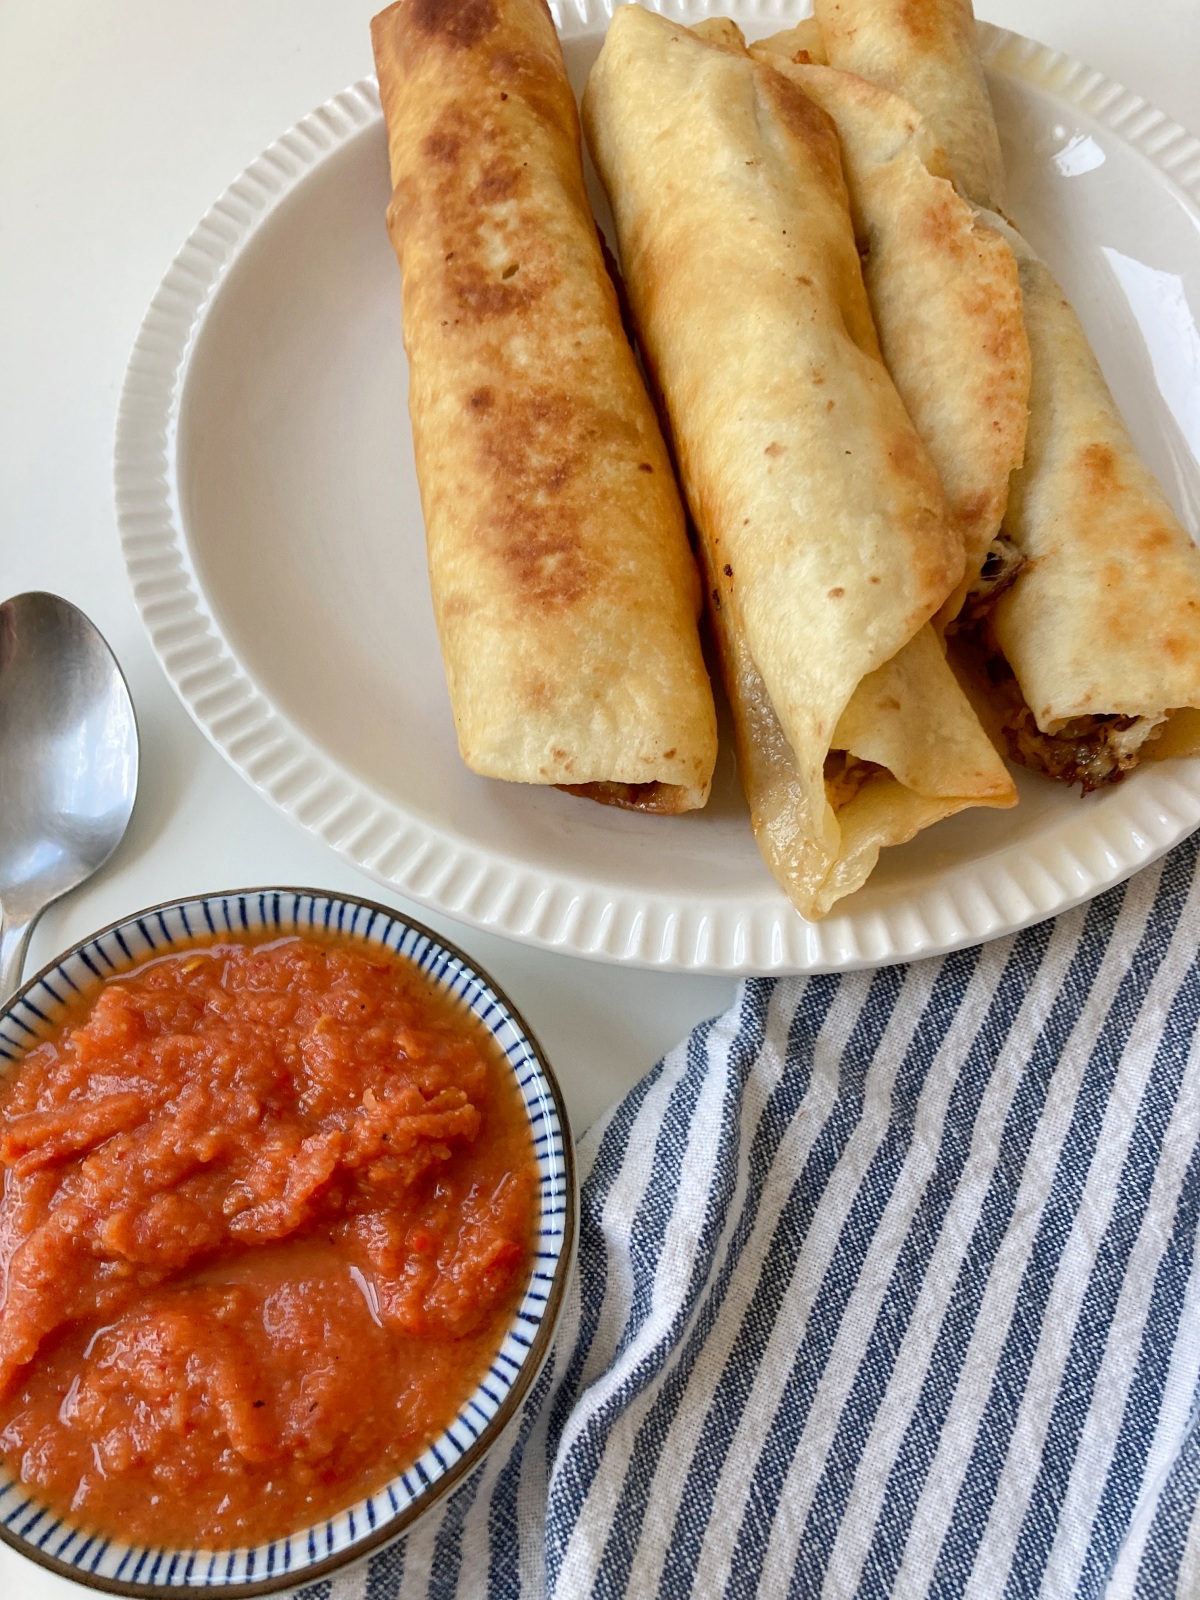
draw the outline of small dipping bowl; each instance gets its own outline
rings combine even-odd
[[[404,957],[466,1009],[491,1033],[514,1075],[528,1114],[539,1183],[531,1273],[489,1369],[448,1426],[411,1465],[370,1495],[330,1518],[265,1544],[228,1550],[149,1547],[122,1543],[48,1509],[0,1462],[0,1539],[36,1563],[96,1591],[161,1599],[190,1591],[218,1591],[228,1598],[267,1594],[321,1578],[368,1555],[410,1528],[481,1462],[531,1388],[549,1351],[574,1260],[578,1194],[572,1146],[562,1092],[535,1039],[506,995],[465,954],[426,928],[377,903],[314,890],[267,888],[223,893],[157,905],[110,926],[75,945],[25,984],[0,1012],[0,1078],[17,1069],[26,1053],[57,1026],[72,998],[159,955],[223,941],[328,934]]]

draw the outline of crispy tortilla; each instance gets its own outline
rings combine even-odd
[[[769,64],[749,56],[726,28],[708,40],[633,5],[617,11],[584,95],[584,128],[615,216],[624,274],[642,349],[666,407],[686,495],[701,537],[711,605],[738,736],[740,770],[763,855],[803,915],[818,916],[865,880],[881,848],[968,804],[1011,804],[1016,796],[1006,772],[956,687],[928,621],[962,576],[963,556],[934,468],[882,364],[860,270],[834,128],[826,114]]]
[[[825,797],[836,831],[831,840],[827,817],[814,821],[798,762],[749,650],[733,598],[715,573],[710,610],[733,718],[739,775],[750,807],[754,833],[765,862],[804,917],[824,917],[840,899],[865,884],[883,848],[906,842],[926,827],[971,806],[1011,807],[1017,799],[1014,785],[944,657],[938,636],[928,624],[893,658],[862,681],[840,719],[823,767]]]
[[[1141,760],[1193,752],[1200,744],[1200,555],[1133,445],[1077,318],[1054,279],[1021,236],[996,213],[1004,205],[990,168],[1000,145],[985,88],[969,0],[816,0],[829,59],[912,101],[926,119],[961,190],[985,207],[982,220],[1006,239],[1016,259],[1030,355],[1031,381],[1024,464],[1013,474],[1002,532],[989,561],[1002,567],[1000,584],[986,573],[968,596],[950,644],[955,665],[1012,759],[1087,790],[1121,777]],[[1006,564],[1006,540],[1018,559]]]
[[[834,68],[795,62],[784,55],[796,30],[752,46],[828,112],[837,126],[866,285],[886,365],[938,471],[967,558],[963,579],[938,616],[940,627],[957,615],[998,534],[1007,502],[1010,475],[1023,458],[1030,381],[1028,344],[1024,328],[1016,263],[1007,242],[981,219],[944,176],[944,161],[925,120],[908,102],[887,90]]]
[[[1200,708],[1200,553],[1138,454],[1075,313],[1051,274],[1018,234],[1010,233],[1019,261],[1026,324],[1034,362],[1026,465],[1014,476],[1005,528],[1026,562],[990,611],[993,638],[1014,672],[1039,731],[1060,738],[1089,732],[1080,719],[1109,719],[1105,741],[1113,756],[1113,773],[1127,770],[1145,743],[1145,755],[1178,753],[1178,736],[1160,747],[1167,717],[1185,707]]]
[[[460,750],[470,768],[489,777],[571,787],[606,802],[676,812],[705,804],[716,753],[715,711],[697,632],[699,586],[667,451],[621,322],[584,187],[578,116],[550,13],[542,0],[400,0],[371,24],[395,186],[387,223],[402,269],[403,325],[410,370],[410,413],[426,529],[431,587]]]
[[[951,176],[964,194],[976,204],[1004,213],[1007,205],[1004,169],[999,140],[979,53],[977,32],[970,0],[815,0],[814,9],[829,64],[890,90],[910,102],[926,120],[932,140],[944,151]]]

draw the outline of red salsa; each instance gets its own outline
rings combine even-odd
[[[409,1465],[450,1420],[489,1365],[528,1278],[538,1180],[527,1116],[508,1068],[485,1029],[406,960],[364,943],[292,938],[185,948],[104,983],[0,1087],[0,1454],[43,1501],[78,1522],[131,1542],[226,1547],[275,1539],[351,1504]]]

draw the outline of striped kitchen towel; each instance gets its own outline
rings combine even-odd
[[[878,972],[744,983],[731,1012],[698,1028],[582,1140],[582,1224],[577,1281],[549,1364],[507,1438],[432,1520],[354,1572],[304,1589],[306,1600],[559,1596],[1025,1597],[1200,1596],[1200,1435],[1196,1423],[1200,1328],[1196,1238],[1200,1204],[1200,899],[1195,841],[1084,908],[981,948]]]

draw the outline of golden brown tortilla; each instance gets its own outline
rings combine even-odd
[[[403,327],[410,371],[410,411],[427,540],[432,594],[461,754],[474,771],[500,779],[569,786],[606,802],[676,812],[705,804],[716,755],[715,711],[697,637],[698,582],[667,452],[622,325],[584,188],[578,114],[545,0],[401,0],[372,21],[394,188],[387,224],[402,268]]]
[[[611,201],[638,337],[666,407],[687,498],[701,537],[711,599],[738,736],[739,765],[763,855],[803,915],[818,915],[865,880],[882,846],[968,804],[1012,804],[1012,782],[962,697],[927,622],[962,576],[963,554],[934,469],[881,361],[862,279],[833,124],[798,88],[722,30],[711,41],[632,5],[617,11],[584,96],[584,121],[596,165]],[[954,730],[948,741],[929,734],[942,721]]]
[[[827,813],[814,818],[799,765],[749,650],[728,582],[714,573],[710,609],[733,717],[739,774],[751,811],[753,829],[764,860],[803,916],[818,918],[867,881],[882,848],[906,842],[927,826],[974,805],[1008,808],[1017,802],[1013,783],[947,663],[934,628],[926,624],[896,656],[862,681],[839,720],[824,765],[824,798],[834,822],[831,832]]]
[[[1034,361],[1026,467],[1014,475],[1006,530],[1027,561],[992,609],[990,626],[1042,734],[1070,736],[1082,719],[1111,718],[1103,743],[1120,770],[1137,754],[1181,753],[1178,736],[1155,750],[1171,711],[1200,707],[1200,552],[1137,453],[1076,315],[1052,275],[1016,233],[1026,324]]]
[[[963,192],[991,208],[981,219],[1006,240],[1016,258],[1031,362],[1031,383],[1024,465],[1012,476],[995,577],[986,577],[967,598],[951,649],[957,668],[1013,759],[1087,790],[1119,777],[1142,759],[1189,753],[1200,747],[1200,677],[1200,554],[1137,454],[1076,316],[1051,275],[1020,235],[995,213],[1001,192],[991,168],[1000,145],[986,94],[969,0],[816,0],[829,58],[902,95],[918,107],[943,146],[950,170]]]
[[[1005,513],[1011,473],[1022,461],[1030,384],[1029,359],[1015,258],[1003,237],[984,223],[944,176],[944,160],[923,118],[909,103],[887,90],[834,68],[795,62],[782,54],[792,43],[794,30],[752,46],[828,112],[837,126],[866,287],[887,368],[938,471],[967,559],[963,579],[940,612],[939,625],[952,620],[981,570]]]
[[[944,151],[952,178],[966,196],[976,204],[1004,213],[1007,204],[1004,169],[996,126],[980,58],[976,26],[970,0],[815,0],[814,7],[829,64],[890,90],[911,103],[927,122],[932,140]]]

